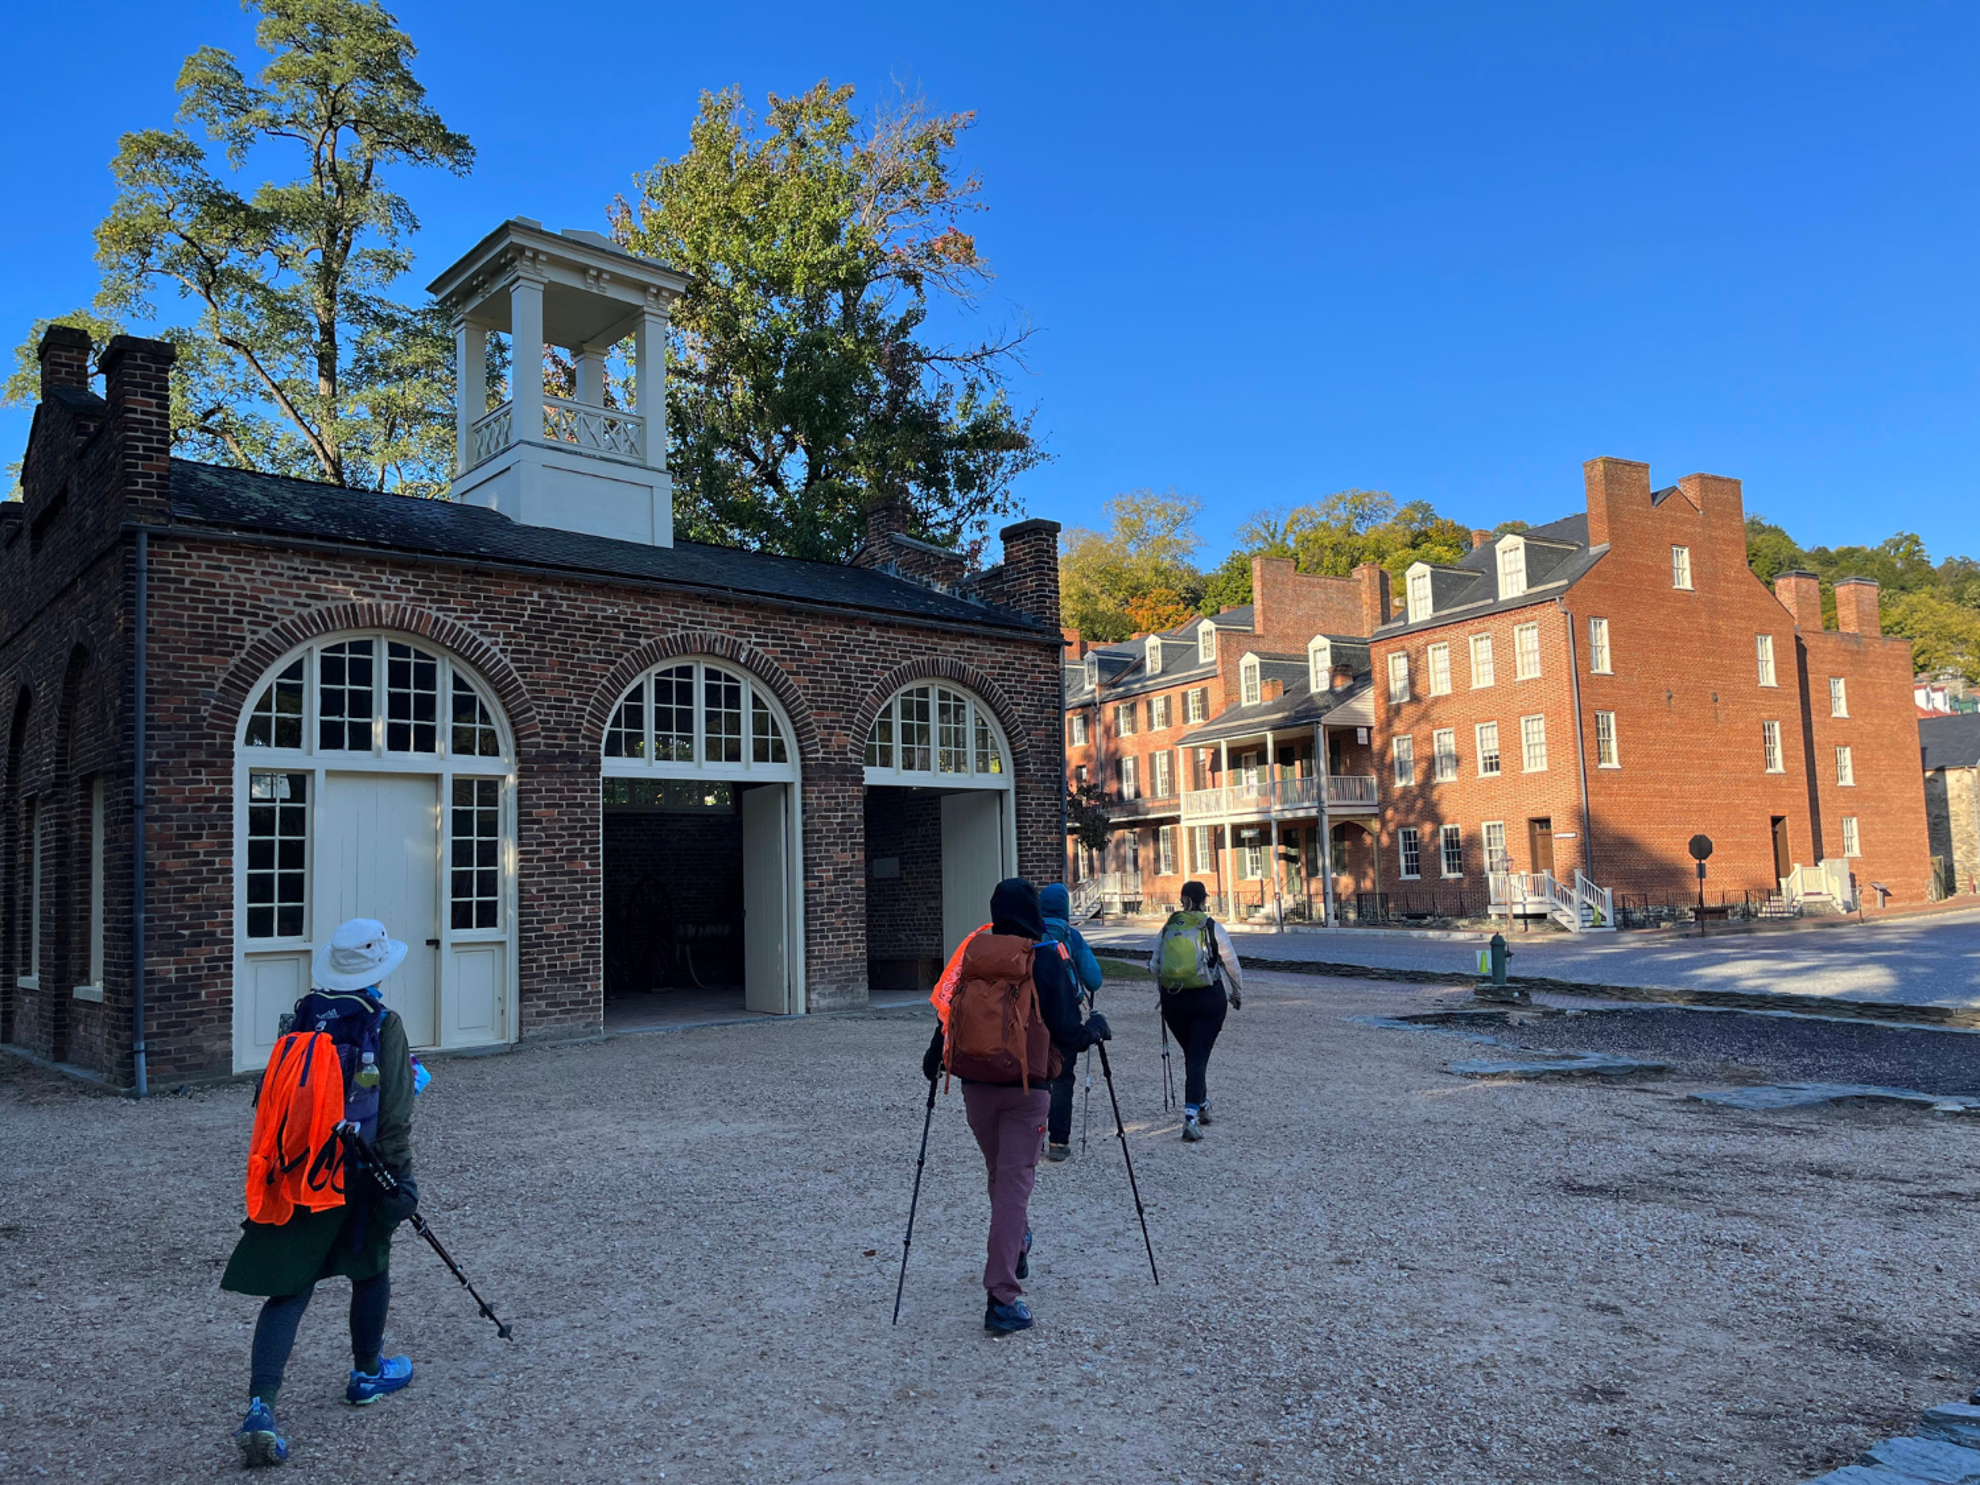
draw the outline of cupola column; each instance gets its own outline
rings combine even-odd
[[[645,459],[650,467],[665,468],[667,461],[667,439],[665,389],[670,322],[663,303],[657,302],[659,296],[650,296],[649,302],[637,317],[634,338],[636,412],[645,420]]]

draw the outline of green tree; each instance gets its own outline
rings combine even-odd
[[[1158,590],[1166,590],[1192,609],[1202,594],[1202,580],[1190,561],[1200,542],[1192,527],[1201,507],[1196,497],[1144,489],[1116,495],[1103,508],[1110,521],[1106,535],[1079,527],[1063,535],[1060,565],[1061,597],[1063,620],[1090,640],[1105,642],[1125,639],[1137,629],[1128,611],[1129,604]]]
[[[406,243],[418,225],[409,205],[384,180],[394,165],[431,166],[464,175],[474,159],[468,140],[444,126],[410,69],[415,48],[385,10],[365,0],[255,0],[258,43],[269,59],[252,80],[229,52],[205,46],[188,58],[177,79],[178,127],[125,134],[112,167],[118,193],[95,238],[102,279],[96,310],[120,322],[152,318],[161,288],[194,309],[194,323],[161,332],[180,349],[174,400],[175,443],[197,457],[338,483],[436,494],[452,474],[452,367],[448,330],[433,307],[399,305],[387,292],[411,263]],[[191,124],[223,148],[230,173],[277,153],[301,154],[301,174],[242,193],[213,170]]]
[[[1205,577],[1200,612],[1212,617],[1228,608],[1240,607],[1252,602],[1252,552],[1241,548],[1233,552]],[[1283,555],[1268,551],[1263,555]]]
[[[670,464],[679,480],[675,519],[683,535],[813,558],[844,559],[859,546],[870,501],[893,502],[913,534],[944,545],[979,545],[991,518],[1016,509],[1011,483],[1043,458],[1029,415],[1013,408],[1005,386],[1024,334],[946,346],[927,335],[931,309],[972,306],[992,273],[960,220],[982,207],[979,180],[959,173],[954,151],[973,114],[929,115],[912,99],[863,121],[852,110],[853,89],[822,83],[792,98],[772,95],[761,123],[744,108],[738,89],[703,95],[687,153],[637,177],[638,203],[616,202],[613,225],[622,244],[692,275],[692,286],[677,307],[669,399]]]

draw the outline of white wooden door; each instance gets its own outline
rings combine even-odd
[[[431,1047],[440,1043],[436,975],[438,957],[439,779],[433,776],[328,773],[316,811],[317,846],[312,932],[317,943],[325,943],[338,924],[356,916],[383,921],[390,937],[407,942],[411,950],[405,962],[382,986],[383,1001],[400,1014],[413,1047]]]
[[[945,961],[968,934],[989,920],[991,895],[1006,875],[1003,854],[1002,808],[1005,795],[1000,791],[969,791],[942,795],[943,951]]]
[[[776,1014],[788,1013],[788,944],[787,784],[749,788],[742,792],[744,907],[744,964],[746,1008],[752,1011]]]

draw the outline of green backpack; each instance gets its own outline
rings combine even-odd
[[[1170,916],[1161,932],[1157,953],[1157,979],[1160,990],[1174,992],[1206,987],[1213,983],[1213,969],[1216,953],[1210,915],[1201,911],[1177,911]]]

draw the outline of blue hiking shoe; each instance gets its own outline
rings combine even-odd
[[[995,1335],[1008,1334],[1032,1328],[1034,1321],[1028,1307],[1021,1298],[1008,1304],[1000,1304],[992,1299],[987,1305],[984,1323],[985,1331]]]
[[[253,1400],[241,1427],[232,1435],[245,1468],[280,1466],[287,1460],[289,1450],[288,1441],[280,1435],[273,1410],[259,1398]]]
[[[367,1405],[386,1395],[404,1389],[413,1378],[413,1366],[408,1358],[402,1355],[382,1359],[377,1373],[368,1373],[353,1369],[350,1373],[345,1397],[351,1405]]]
[[[1029,1269],[1028,1256],[1033,1244],[1033,1235],[1031,1230],[1027,1228],[1024,1239],[1023,1247],[1015,1267],[1015,1275],[1017,1279],[1022,1280],[1029,1278]]]

